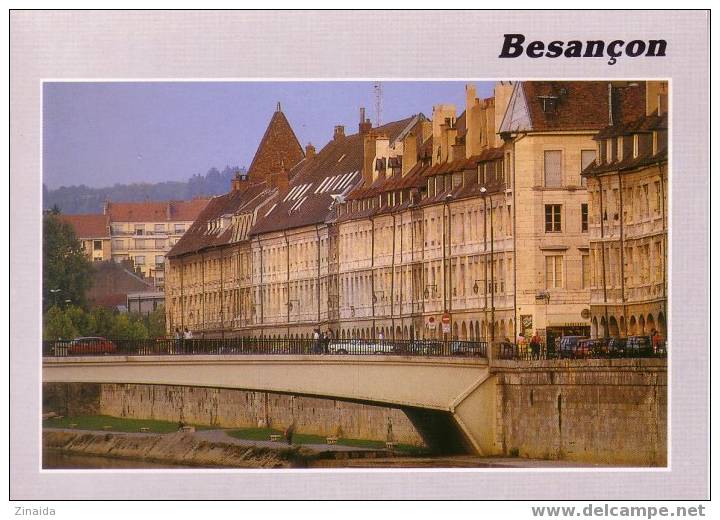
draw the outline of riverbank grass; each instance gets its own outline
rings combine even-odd
[[[132,433],[169,433],[178,431],[180,425],[176,422],[146,419],[121,418],[103,415],[94,415],[90,416],[63,417],[58,419],[52,418],[44,420],[42,424],[44,428],[70,428],[80,430],[91,430]],[[186,424],[186,426],[193,426],[198,430],[210,429],[210,426],[190,424]]]
[[[270,440],[270,435],[280,435],[281,439],[277,444],[282,444],[286,442],[283,436],[284,431],[270,428],[246,428],[242,429],[227,430],[227,434],[233,437],[245,440],[266,441]],[[386,445],[383,441],[360,439],[354,439],[338,438],[337,445],[360,448],[382,450],[386,449]],[[295,433],[292,440],[294,445],[306,445],[308,444],[323,445],[327,444],[327,437],[316,435],[299,433]],[[420,447],[404,444],[398,444],[394,447],[396,451],[411,454],[423,453],[427,451]]]

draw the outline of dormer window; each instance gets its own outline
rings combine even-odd
[[[634,133],[633,138],[633,158],[637,158],[639,154],[639,135]]]
[[[557,108],[559,98],[556,96],[538,96],[543,112],[547,114],[556,114]]]

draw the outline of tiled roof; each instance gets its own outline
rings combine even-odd
[[[666,113],[658,117],[657,110],[650,115],[641,117],[627,122],[606,127],[597,134],[594,138],[596,140],[606,139],[612,137],[627,135],[631,135],[637,133],[645,133],[657,130],[668,129],[668,117]]]
[[[253,235],[323,223],[333,215],[334,195],[347,194],[362,183],[363,151],[363,134],[351,134],[331,141],[311,159],[301,162],[290,173],[291,178],[288,192],[279,196],[277,204],[269,213],[258,220],[252,231]],[[417,115],[405,119],[380,126],[373,130],[387,135],[391,142],[417,122]]]
[[[66,215],[57,215],[61,221],[69,223],[73,228],[78,239],[105,238],[110,238],[110,223],[107,215],[97,214],[88,214]]]
[[[608,81],[524,81],[516,85],[501,127],[501,131],[553,131],[576,130],[599,130],[610,124],[609,113]],[[641,116],[645,110],[645,82],[634,82],[635,86],[613,89],[613,117],[615,121],[625,122]]]
[[[446,174],[476,169],[479,163],[496,160],[503,157],[502,148],[490,148],[473,157],[430,166],[419,163],[404,177],[396,176],[376,181],[369,187],[356,190],[348,197],[348,201],[365,199],[377,196],[378,194],[410,188],[419,188],[425,185],[427,176]],[[469,182],[445,191],[438,192],[434,197],[427,197],[418,202],[418,207],[443,202],[449,193],[454,200],[480,196],[480,186],[475,182]],[[387,205],[385,197],[380,205],[373,205],[364,209],[358,209],[344,213],[337,221],[344,221],[365,218],[393,212],[407,208],[410,203],[409,197],[405,199],[403,203],[392,206]],[[501,189],[501,185],[488,184],[487,188],[491,193]]]
[[[234,233],[235,229],[233,225],[211,229],[208,224],[222,217],[254,212],[260,206],[270,204],[277,194],[277,190],[270,187],[268,183],[246,180],[239,183],[239,188],[224,195],[212,198],[194,222],[170,251],[167,256],[171,258],[235,242]]]
[[[270,174],[282,164],[289,170],[305,157],[303,150],[285,115],[280,109],[278,103],[278,109],[273,115],[261,140],[248,171],[248,178],[255,181],[261,181],[269,178]]]
[[[188,201],[169,201],[161,202],[157,201],[135,202],[107,202],[105,212],[110,218],[111,222],[151,222],[174,221],[194,221],[210,199],[206,198],[196,198]]]
[[[597,164],[597,159],[584,169],[581,175],[588,176],[609,172],[614,172],[633,169],[661,162],[667,162],[668,154],[668,148],[665,144],[653,155],[652,148],[636,157],[630,156],[625,157],[620,161],[616,160],[610,163]],[[668,117],[666,113],[659,117],[657,111],[652,114],[626,123],[610,126],[604,129],[595,136],[596,141],[619,136],[630,136],[637,133],[646,133],[658,130],[668,130]]]

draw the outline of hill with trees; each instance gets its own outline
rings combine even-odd
[[[188,200],[201,196],[212,196],[227,193],[230,189],[231,181],[237,171],[246,172],[236,166],[227,166],[221,171],[214,167],[204,175],[199,174],[193,175],[187,182],[170,181],[151,183],[116,184],[112,187],[102,188],[93,188],[83,185],[62,187],[52,190],[43,185],[43,208],[47,210],[55,207],[65,214],[102,213],[105,201],[141,202],[147,200],[159,201],[172,200]]]

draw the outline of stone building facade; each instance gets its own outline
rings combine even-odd
[[[111,248],[112,259],[118,262],[129,261],[147,278],[152,280],[156,287],[162,290],[165,282],[164,257],[195,220],[209,200],[205,198],[197,198],[189,201],[147,202],[105,202],[104,215],[109,219],[112,239]]]
[[[357,133],[346,135],[344,127],[337,126],[329,143],[318,152],[309,144],[299,158],[300,146],[283,112],[276,110],[255,157],[269,157],[263,169],[249,171],[248,177],[234,181],[231,193],[213,199],[167,257],[168,330],[186,326],[209,336],[239,335],[281,337],[309,337],[318,326],[342,338],[417,338],[500,339],[538,331],[550,340],[558,334],[590,334],[591,256],[588,194],[581,171],[596,158],[597,146],[593,138],[614,119],[624,124],[644,113],[649,84],[637,83],[632,87],[604,82],[559,82],[498,82],[491,98],[479,99],[471,85],[466,87],[466,109],[458,116],[453,105],[435,105],[431,118],[418,114],[374,129],[362,111]],[[449,319],[449,333],[440,328],[443,315]],[[268,136],[284,136],[270,142]]]
[[[110,260],[111,256],[111,247],[110,224],[109,218],[105,215],[91,214],[67,215],[61,214],[57,217],[62,221],[71,225],[75,233],[76,237],[81,243],[84,253],[91,261],[96,262]]]
[[[590,265],[591,294],[590,305],[593,337],[648,335],[655,329],[665,338],[667,333],[667,314],[668,174],[668,143],[667,82],[654,82],[648,90],[646,114],[630,122],[611,124],[595,136],[597,147],[597,159],[584,170],[589,195]]]

